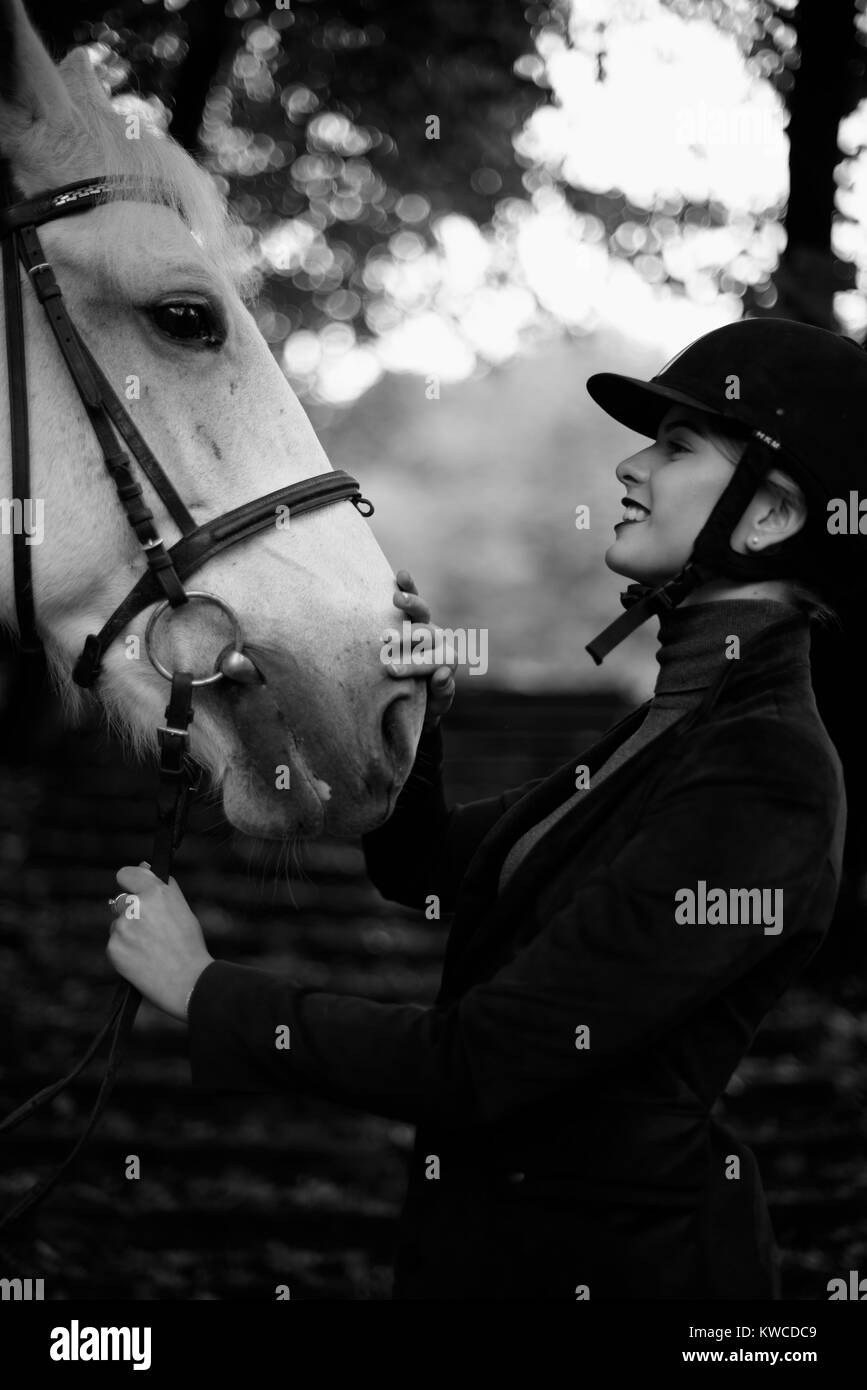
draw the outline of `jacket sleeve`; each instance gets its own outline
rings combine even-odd
[[[815,744],[776,720],[756,719],[733,740],[698,737],[664,774],[631,838],[611,862],[600,866],[507,965],[447,1008],[397,1005],[295,987],[283,978],[217,961],[205,969],[193,994],[189,1014],[193,1083],[206,1088],[279,1091],[310,1090],[340,1102],[415,1123],[435,1121],[462,1128],[488,1123],[629,1061],[792,941],[795,932],[798,961],[825,929],[836,895],[841,857],[840,787],[833,769],[810,768]],[[675,893],[703,881],[710,887],[782,890],[783,931],[771,935],[760,925],[678,925]],[[276,1028],[289,1029],[289,1048],[275,1047]]]
[[[428,895],[439,895],[442,912],[452,912],[464,873],[480,843],[508,808],[544,779],[538,778],[495,797],[453,806],[447,805],[443,787],[443,740],[440,725],[422,733],[413,768],[397,800],[393,814],[385,824],[361,838],[368,876],[384,897],[411,907],[424,907]]]

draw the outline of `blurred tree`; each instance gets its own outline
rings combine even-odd
[[[490,0],[469,7],[461,0],[313,0],[296,0],[285,8],[258,5],[250,0],[168,0],[165,6],[133,0],[112,5],[76,0],[60,8],[53,0],[30,0],[29,11],[57,57],[75,42],[100,45],[109,70],[121,63],[131,89],[159,98],[171,112],[171,133],[227,178],[227,188],[245,220],[261,230],[282,219],[304,215],[339,254],[329,259],[328,274],[294,269],[275,287],[278,339],[290,325],[327,323],[338,306],[324,303],[336,285],[363,290],[360,271],[369,252],[407,225],[427,225],[431,213],[456,210],[480,223],[488,222],[500,197],[524,194],[511,136],[544,94],[515,74],[514,65],[531,43],[530,23],[546,16],[545,6],[509,6]]]
[[[800,61],[796,79],[786,97],[789,110],[789,166],[790,184],[786,218],[787,246],[774,281],[780,298],[772,312],[832,330],[837,327],[833,309],[833,293],[853,288],[855,281],[852,263],[843,262],[833,255],[831,240],[837,189],[835,170],[841,159],[838,134],[841,119],[853,108],[865,92],[865,66],[856,28],[857,8],[853,0],[800,0],[794,20],[797,27]]]
[[[294,233],[273,259],[259,315],[266,338],[280,344],[292,330],[343,322],[361,339],[377,331],[381,320],[365,311],[383,290],[375,262],[390,257],[390,238],[408,228],[423,245],[433,245],[432,219],[456,211],[484,227],[505,198],[525,199],[538,186],[528,158],[516,154],[513,140],[535,108],[548,101],[544,43],[554,37],[592,53],[598,82],[606,81],[610,33],[630,16],[618,0],[503,5],[496,0],[412,0],[287,0],[285,8],[241,0],[125,0],[110,6],[90,0],[30,0],[29,10],[58,55],[76,41],[101,45],[110,67],[126,72],[132,88],[159,98],[170,111],[172,133],[219,174],[242,217],[259,233],[292,221]],[[737,40],[749,69],[770,82],[790,108],[788,243],[774,282],[740,283],[730,266],[719,267],[718,281],[741,296],[750,312],[775,312],[834,327],[832,294],[855,284],[852,268],[831,253],[839,121],[866,93],[857,0],[752,0],[663,0],[669,11],[687,21],[709,21]],[[619,190],[588,190],[557,179],[573,209],[600,219],[611,256],[635,261],[645,245],[630,229],[650,225],[654,209],[632,206]],[[679,226],[725,226],[728,211],[713,199],[697,203],[686,196],[667,209]],[[677,285],[679,277],[666,265],[662,277]]]

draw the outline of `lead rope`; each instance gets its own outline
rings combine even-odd
[[[141,1001],[141,995],[130,983],[122,982],[117,986],[107,1019],[78,1062],[66,1075],[35,1094],[0,1122],[0,1134],[12,1130],[50,1101],[77,1077],[98,1052],[108,1036],[111,1040],[105,1072],[86,1125],[71,1150],[52,1173],[29,1188],[0,1220],[0,1231],[15,1222],[49,1193],[72,1165],[100,1119],[113,1088]],[[172,678],[170,699],[165,711],[166,726],[158,730],[160,749],[159,781],[157,792],[157,821],[150,864],[154,873],[166,883],[170,878],[174,855],[183,837],[190,803],[200,783],[201,771],[187,755],[187,743],[192,717],[192,673],[176,672]]]

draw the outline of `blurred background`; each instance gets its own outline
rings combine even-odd
[[[699,334],[744,315],[781,314],[862,339],[867,331],[867,19],[854,0],[565,0],[525,5],[504,0],[293,0],[271,6],[250,0],[131,0],[118,4],[29,0],[28,9],[56,56],[85,43],[122,105],[133,96],[210,171],[243,225],[260,328],[311,416],[335,467],[349,468],[377,504],[371,524],[394,567],[409,567],[441,624],[488,629],[489,673],[464,679],[446,729],[448,788],[453,801],[483,796],[552,770],[653,690],[655,623],[594,667],[583,645],[618,612],[621,583],[602,563],[620,508],[614,465],[641,443],[595,408],[583,386],[590,372],[612,369],[648,376]],[[409,1130],[316,1101],[215,1101],[190,1094],[182,1029],[147,1009],[109,1115],[71,1181],[5,1246],[4,1270],[46,1278],[46,1297],[272,1299],[278,1283],[305,1299],[384,1299]],[[103,905],[118,864],[143,859],[150,835],[154,770],[121,767],[121,752],[95,721],[69,732],[35,670],[22,670],[8,642],[0,655],[3,731],[0,806],[0,1083],[6,1107],[70,1065],[109,995]],[[827,945],[763,1027],[719,1107],[757,1151],[784,1255],[784,1296],[824,1299],[828,1279],[867,1265],[865,823],[857,651],[818,635],[813,652],[819,703],[845,762],[851,814],[845,884]],[[273,882],[271,854],[231,833],[212,804],[198,808],[176,872],[218,955],[285,971],[298,981],[395,1000],[433,1000],[446,928],[384,902],[365,880],[359,846],[325,841],[308,847],[299,879]],[[7,1202],[61,1153],[94,1094],[93,1078],[5,1144],[0,1188]],[[125,1154],[142,1155],[142,1180],[124,1180]],[[575,507],[590,506],[590,528],[575,530]]]

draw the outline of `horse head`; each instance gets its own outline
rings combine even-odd
[[[113,103],[82,48],[55,65],[17,0],[0,2],[0,151],[19,195],[28,198],[69,182],[101,176],[136,181],[135,199],[107,202],[44,224],[39,234],[76,330],[199,526],[292,482],[331,471],[324,450],[250,313],[251,263],[242,237],[208,175],[138,107]],[[228,821],[250,835],[280,839],[329,833],[357,836],[387,819],[413,762],[426,697],[421,681],[390,677],[380,659],[380,633],[395,620],[392,570],[359,510],[344,501],[289,519],[277,508],[273,524],[203,562],[189,587],[219,596],[240,619],[246,652],[261,678],[247,685],[224,679],[197,689],[189,752],[220,790]],[[37,630],[70,717],[81,714],[88,699],[71,680],[86,635],[98,631],[143,572],[142,552],[107,476],[93,429],[27,277],[22,289],[30,409],[31,513],[41,519],[29,540]],[[106,652],[96,692],[113,726],[137,755],[155,752],[168,686],[146,657],[145,630],[152,605],[132,618]],[[232,634],[218,605],[189,602],[160,619],[159,657],[168,669],[208,673]],[[14,631],[12,537],[0,538],[0,620]],[[11,497],[10,403],[2,391],[0,410],[0,493]],[[139,478],[166,547],[182,534],[149,483]]]

